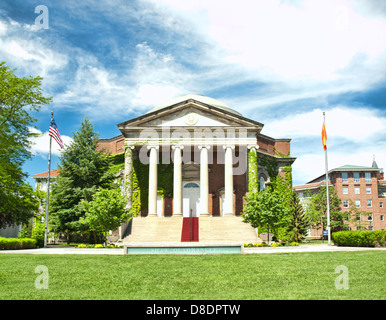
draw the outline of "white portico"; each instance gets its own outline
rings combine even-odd
[[[223,190],[222,209],[221,216],[235,215],[234,176],[245,176],[248,168],[247,157],[247,151],[250,147],[257,149],[256,137],[262,128],[262,124],[246,118],[220,101],[199,95],[185,95],[162,104],[140,117],[118,124],[119,128],[125,138],[125,166],[126,192],[130,202],[131,196],[130,181],[134,151],[141,162],[149,164],[148,205],[148,217],[157,216],[157,174],[158,164],[173,164],[173,189],[172,216],[182,216],[193,209],[197,217],[209,216],[214,213],[210,206],[211,198],[214,191],[210,189],[210,180],[217,180],[222,177],[221,186]],[[218,163],[224,172],[216,176],[211,176],[210,172]]]

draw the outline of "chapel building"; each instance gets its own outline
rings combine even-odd
[[[141,116],[122,122],[117,125],[122,134],[110,139],[99,139],[98,148],[114,155],[124,154],[123,189],[127,199],[127,206],[135,211],[136,217],[120,228],[117,236],[122,242],[171,241],[236,241],[255,242],[260,241],[256,232],[249,224],[243,223],[240,218],[248,192],[263,189],[274,175],[278,174],[284,176],[295,160],[290,153],[290,139],[277,139],[261,134],[264,124],[242,116],[238,111],[215,99],[200,95],[188,94],[173,99],[159,105]]]

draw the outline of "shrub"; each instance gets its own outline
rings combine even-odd
[[[79,248],[87,248],[87,245],[85,244],[80,244],[76,247]]]
[[[269,246],[272,247],[277,247],[281,246],[281,244],[274,242],[276,243],[273,243]]]
[[[101,244],[97,244],[93,247],[98,248],[103,248],[103,245]]]
[[[332,239],[335,244],[339,246],[345,246],[366,247],[385,246],[386,242],[385,240],[386,236],[386,230],[369,231],[365,231],[359,230],[357,231],[344,231],[336,232],[332,234]]]
[[[267,247],[268,245],[268,244],[264,242],[260,242],[258,243],[244,243],[244,247]],[[115,246],[113,245],[113,247],[117,247]]]
[[[42,247],[44,246],[44,242],[45,226],[42,222],[41,224],[36,218],[36,221],[32,230],[32,234],[31,238],[35,239],[37,242],[37,246]]]
[[[38,242],[34,239],[28,238],[6,238],[0,237],[0,250],[8,250],[23,249],[27,249],[36,248],[36,242]]]

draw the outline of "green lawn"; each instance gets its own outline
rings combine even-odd
[[[367,251],[365,252],[340,252],[268,254],[224,255],[126,255],[122,256],[108,255],[38,255],[0,254],[0,299],[120,299],[257,299],[386,299],[385,259],[386,251]],[[33,272],[38,265],[47,266],[49,275],[49,289],[35,289],[35,280],[38,275]],[[340,265],[347,266],[349,274],[349,289],[335,289],[335,280],[339,274],[335,274],[335,268]]]

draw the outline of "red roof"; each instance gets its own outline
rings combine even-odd
[[[46,172],[38,174],[31,176],[36,179],[37,178],[45,178],[47,177],[48,179],[48,172]],[[59,175],[59,170],[57,169],[55,170],[51,170],[50,173],[50,177],[55,177]]]

